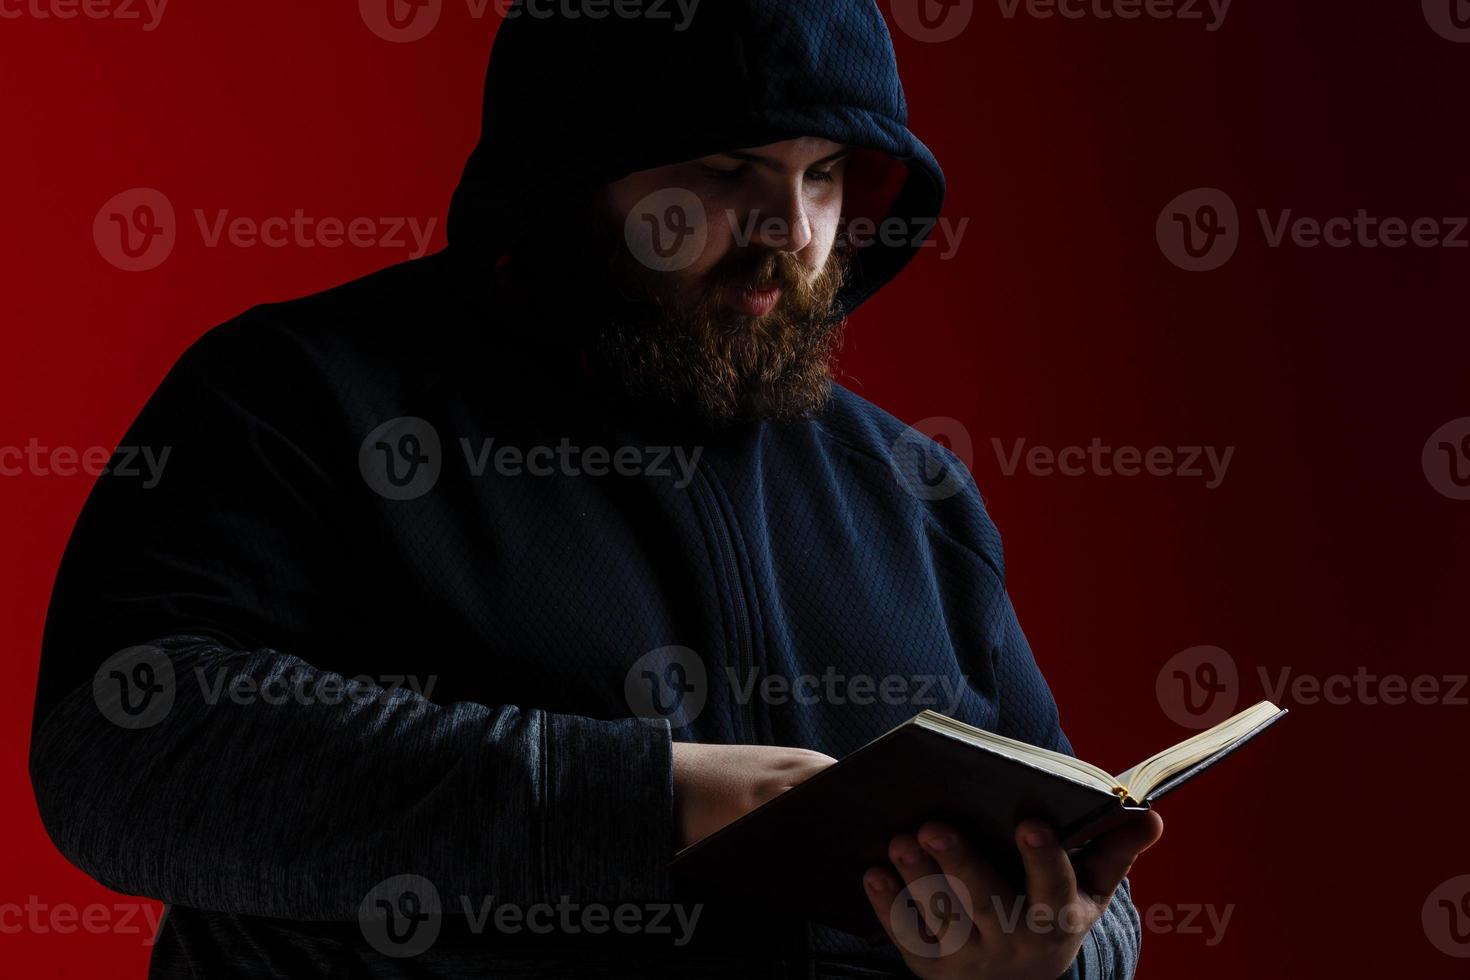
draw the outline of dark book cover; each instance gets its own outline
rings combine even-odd
[[[1125,802],[1119,795],[1033,766],[909,721],[678,854],[671,869],[681,897],[693,900],[741,900],[869,937],[879,928],[865,894],[861,877],[870,866],[886,864],[888,842],[896,833],[912,833],[928,819],[945,819],[964,831],[1018,887],[1023,878],[1014,842],[1015,826],[1025,818],[1040,818],[1056,828],[1065,847],[1079,847],[1216,764],[1286,714],[1282,710],[1208,758],[1163,782],[1140,803]]]

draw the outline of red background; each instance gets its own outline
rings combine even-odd
[[[925,44],[895,32],[916,130],[936,152],[951,178],[946,217],[971,222],[951,261],[930,250],[853,320],[843,366],[849,385],[903,418],[958,418],[975,442],[973,469],[1006,538],[1012,593],[1080,755],[1115,769],[1184,736],[1154,696],[1159,667],[1179,650],[1206,643],[1227,649],[1240,669],[1242,705],[1265,695],[1257,668],[1323,677],[1358,670],[1443,676],[1464,673],[1469,506],[1434,491],[1419,460],[1430,432],[1469,412],[1464,249],[1268,248],[1254,211],[1414,218],[1467,215],[1462,95],[1470,89],[1470,48],[1430,31],[1418,4],[1359,0],[1237,1],[1219,31],[1181,20],[1009,19],[987,1],[958,39]],[[476,21],[451,0],[436,31],[419,43],[389,44],[366,29],[355,5],[257,1],[171,6],[154,32],[121,20],[0,19],[7,209],[0,261],[7,384],[0,386],[2,445],[112,446],[177,354],[202,331],[253,304],[312,292],[407,257],[407,248],[205,248],[191,213],[440,218],[478,129],[481,78],[497,18]],[[1154,927],[1145,936],[1141,977],[1464,975],[1464,963],[1433,948],[1419,918],[1431,889],[1470,868],[1465,839],[1467,706],[1305,703],[1286,698],[1294,714],[1245,758],[1166,802],[1167,836],[1134,872],[1137,904],[1181,920],[1192,905],[1234,906],[1223,939]],[[43,612],[58,559],[91,477],[0,477],[6,535],[0,617],[13,682],[0,687],[0,835],[0,903],[117,901],[53,851],[36,817],[24,766]],[[1004,475],[991,439],[1060,448],[1098,438],[1110,446],[1236,446],[1224,483],[1210,491],[1196,478]],[[1227,190],[1242,212],[1242,245],[1221,270],[1190,274],[1168,263],[1155,239],[1155,218],[1174,195],[1203,185]],[[103,202],[130,187],[160,188],[179,211],[179,246],[159,269],[127,274],[102,259],[90,231]],[[8,976],[142,976],[148,952],[138,936],[41,933],[0,932]]]

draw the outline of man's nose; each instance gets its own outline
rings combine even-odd
[[[799,181],[785,187],[756,210],[753,214],[755,231],[753,243],[773,250],[791,253],[799,253],[812,241],[812,232]]]

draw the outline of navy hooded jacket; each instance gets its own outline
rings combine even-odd
[[[110,888],[168,903],[152,977],[905,976],[897,953],[774,910],[707,908],[691,936],[647,927],[630,936],[501,928],[479,916],[487,907],[641,908],[673,901],[671,740],[800,746],[842,757],[927,706],[1030,744],[1071,751],[1006,592],[1000,538],[965,467],[952,455],[841,386],[818,418],[703,432],[684,420],[612,411],[584,381],[553,318],[509,318],[489,289],[496,262],[576,188],[719,151],[810,135],[880,152],[903,164],[889,214],[920,230],[939,216],[944,179],[931,153],[911,134],[889,36],[873,0],[705,0],[691,19],[542,16],[520,9],[501,26],[489,68],[482,139],[451,202],[449,249],[307,298],[256,307],[200,337],[163,380],[121,443],[170,453],[158,484],[105,475],[90,496],[63,557],[46,626],[32,742],[31,772],[45,828],[69,860]],[[1094,979],[1132,976],[1140,930],[1126,883],[1086,941],[1072,973]],[[842,301],[849,312],[898,273],[918,244],[875,241],[858,254]]]

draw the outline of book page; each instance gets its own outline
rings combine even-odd
[[[1000,755],[1076,782],[1080,782],[1118,796],[1122,789],[1115,777],[1098,767],[1073,757],[999,735],[967,724],[933,711],[924,711],[913,719],[915,723],[990,750]]]
[[[1198,734],[1147,759],[1116,777],[1117,783],[1126,788],[1130,799],[1141,802],[1153,789],[1175,774],[1186,770],[1233,743],[1279,712],[1279,708],[1270,701],[1261,701],[1255,705]]]

